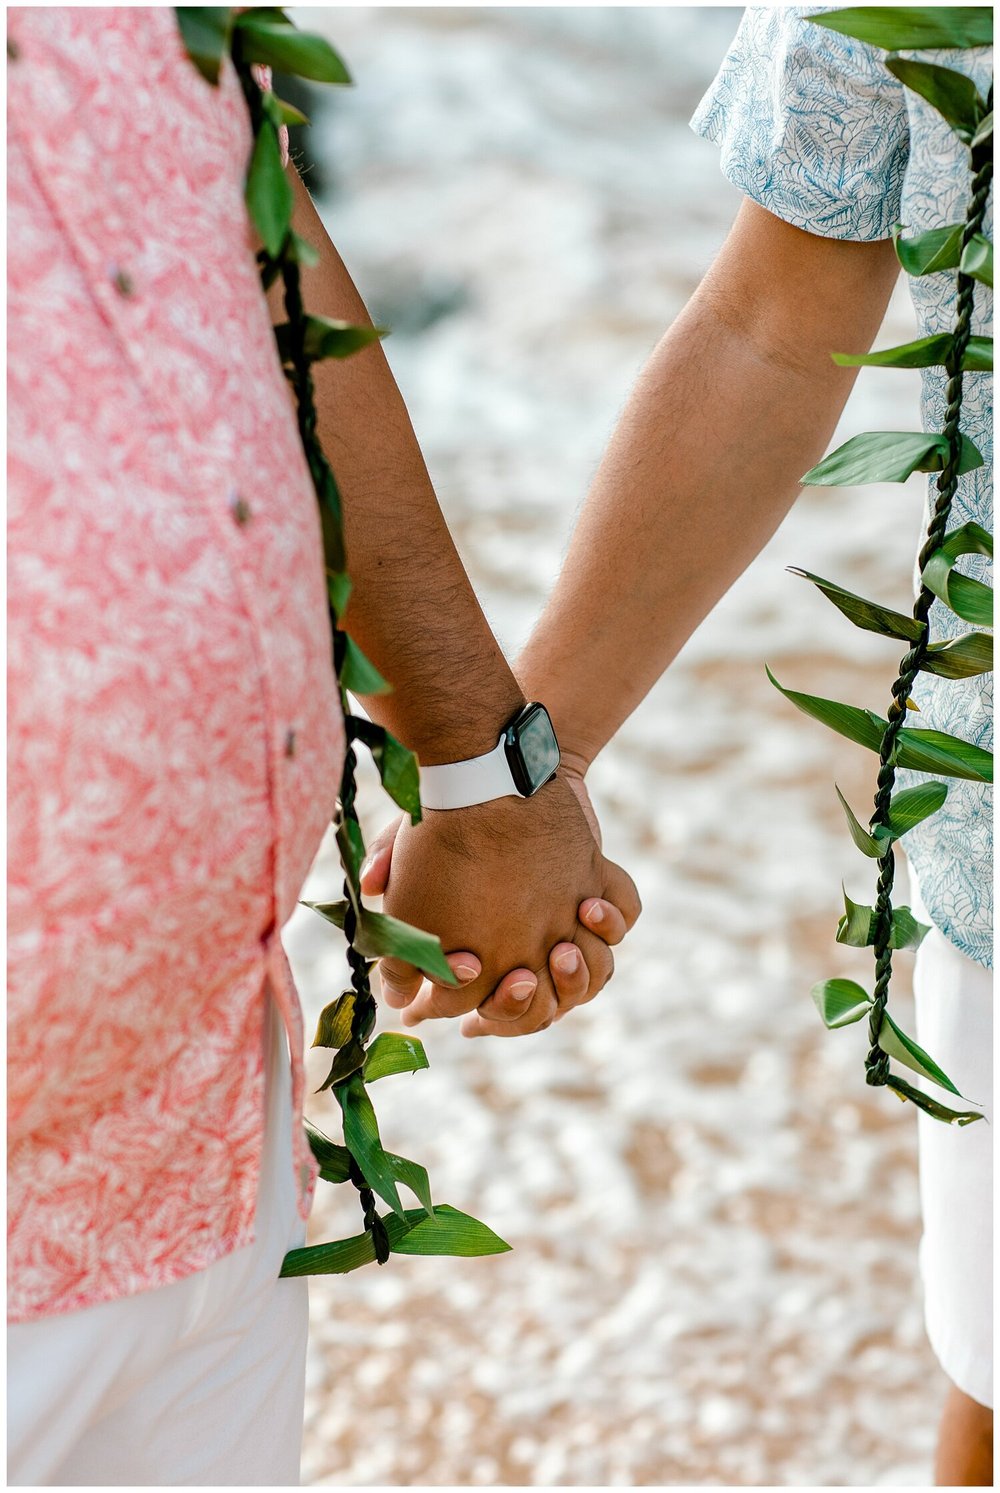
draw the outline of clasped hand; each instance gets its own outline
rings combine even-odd
[[[592,999],[610,979],[614,966],[611,950],[634,924],[642,908],[632,878],[601,853],[599,831],[582,780],[563,772],[530,799],[504,798],[463,810],[429,811],[416,827],[405,816],[386,829],[373,844],[362,874],[362,890],[369,895],[384,893],[385,912],[439,936],[449,964],[460,987],[430,984],[414,967],[394,958],[380,961],[382,995],[385,1003],[402,1011],[402,1022],[410,1027],[427,1018],[462,1016],[461,1031],[465,1036],[515,1036],[540,1031],[574,1007]]]

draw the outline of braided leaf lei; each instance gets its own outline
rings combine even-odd
[[[899,51],[926,48],[968,49],[992,44],[992,8],[857,7],[810,17],[811,22],[886,50],[887,69],[940,113],[969,152],[970,194],[965,220],[907,238],[898,224],[893,238],[901,267],[910,275],[957,274],[954,330],[867,355],[832,354],[838,365],[898,368],[944,367],[947,377],[945,424],[940,432],[868,433],[850,439],[801,479],[804,484],[835,486],[905,480],[915,472],[938,472],[937,494],[918,562],[921,582],[911,618],[858,596],[832,582],[799,569],[853,624],[906,643],[885,719],[869,711],[784,688],[768,670],[769,679],[797,708],[879,755],[874,807],[866,829],[837,789],[853,841],[878,867],[874,906],[861,906],[847,898],[836,936],[840,944],[872,948],[876,967],[873,991],[845,978],[822,981],[811,992],[826,1027],[839,1028],[867,1018],[869,1046],[864,1064],[867,1084],[891,1089],[939,1121],[963,1126],[983,1117],[977,1110],[953,1110],[890,1070],[891,1059],[961,1098],[952,1080],[886,1011],[894,950],[916,949],[929,929],[892,901],[896,841],[941,808],[949,790],[942,776],[993,783],[993,756],[978,746],[942,732],[907,727],[915,681],[922,671],[955,680],[990,672],[993,665],[993,635],[976,629],[954,640],[932,642],[928,618],[935,597],[974,629],[992,626],[993,589],[954,570],[957,559],[973,552],[993,557],[993,536],[976,522],[948,531],[948,519],[960,476],[984,464],[982,455],[960,430],[965,373],[993,371],[993,340],[970,332],[976,286],[993,284],[993,245],[982,232],[993,172],[993,90],[984,101],[972,80],[961,71],[898,55]],[[936,774],[934,780],[894,793],[897,766]]]
[[[375,960],[392,955],[413,964],[440,984],[456,984],[437,938],[363,906],[359,881],[366,848],[356,809],[356,743],[369,749],[386,791],[416,824],[420,818],[418,763],[412,753],[385,729],[352,712],[349,695],[386,693],[390,687],[342,626],[350,591],[339,488],[319,440],[311,366],[324,358],[347,358],[380,337],[380,330],[307,314],[302,299],[301,268],[319,263],[317,250],[291,228],[293,192],[285,171],[279,133],[283,125],[308,123],[302,113],[259,85],[254,69],[262,66],[314,81],[343,85],[352,81],[343,61],[322,37],[300,32],[280,8],[175,8],[186,53],[210,86],[216,86],[226,57],[234,64],[246,101],[254,138],[245,187],[247,210],[262,243],[257,258],[264,290],[281,280],[286,321],[275,329],[277,352],[295,398],[298,428],[320,511],[332,642],[332,658],[344,714],[347,744],[335,824],[344,877],[341,900],[306,904],[345,935],[351,985],[322,1011],[313,1045],[336,1051],[321,1091],[330,1089],[341,1111],[343,1144],[329,1138],[307,1120],[304,1127],[322,1179],[335,1184],[350,1182],[358,1192],[365,1230],[356,1236],[288,1252],[281,1275],[343,1273],[396,1254],[476,1256],[504,1252],[510,1247],[483,1223],[444,1204],[434,1205],[426,1168],[383,1148],[368,1086],[380,1078],[429,1066],[422,1042],[408,1034],[384,1033],[370,1041],[378,1014],[369,979]],[[400,1186],[414,1193],[420,1208],[403,1208]],[[392,1210],[380,1215],[377,1198]]]

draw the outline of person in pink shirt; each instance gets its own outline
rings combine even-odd
[[[232,65],[212,88],[186,57],[172,9],[31,9],[8,11],[9,949],[9,1471],[13,1484],[285,1484],[297,1481],[306,1334],[305,1282],[277,1279],[285,1250],[302,1242],[316,1173],[302,1127],[303,1020],[280,940],[337,799],[344,733],[332,669],[318,511],[260,285],[242,191],[251,127]],[[354,585],[348,627],[396,691],[370,707],[431,766],[485,754],[525,700],[483,617],[446,528],[382,351],[373,347],[348,364],[316,371],[322,434],[344,495]],[[483,956],[452,954],[452,966],[495,1017],[538,1026],[601,989],[612,969],[609,947],[639,911],[630,878],[603,858],[577,794],[562,776],[531,799],[507,798],[425,824],[419,843],[429,859],[459,864],[460,843],[519,845],[519,878],[505,932]],[[361,317],[359,299],[294,172],[298,225],[323,253],[304,285],[310,311]],[[470,910],[497,868],[487,852],[465,876]]]

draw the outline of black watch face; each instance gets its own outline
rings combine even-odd
[[[534,704],[528,706],[507,730],[507,753],[515,783],[521,793],[527,796],[533,794],[553,777],[560,763],[559,746],[548,714],[543,705]]]

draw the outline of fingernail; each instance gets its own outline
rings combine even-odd
[[[534,992],[536,988],[537,982],[533,981],[524,980],[511,985],[509,989],[514,998],[521,1001],[528,999]]]
[[[363,880],[373,865],[375,858],[375,854],[371,853],[363,860],[360,870],[359,879]]]
[[[602,922],[605,916],[603,907],[599,902],[595,902],[587,912],[586,916],[588,923],[594,924]]]
[[[457,964],[452,966],[453,972],[462,983],[466,983],[476,978],[479,974],[479,970],[472,966],[465,964]]]
[[[554,962],[555,966],[563,973],[568,974],[574,971],[578,966],[578,962],[579,956],[576,950],[568,950],[555,957]]]

